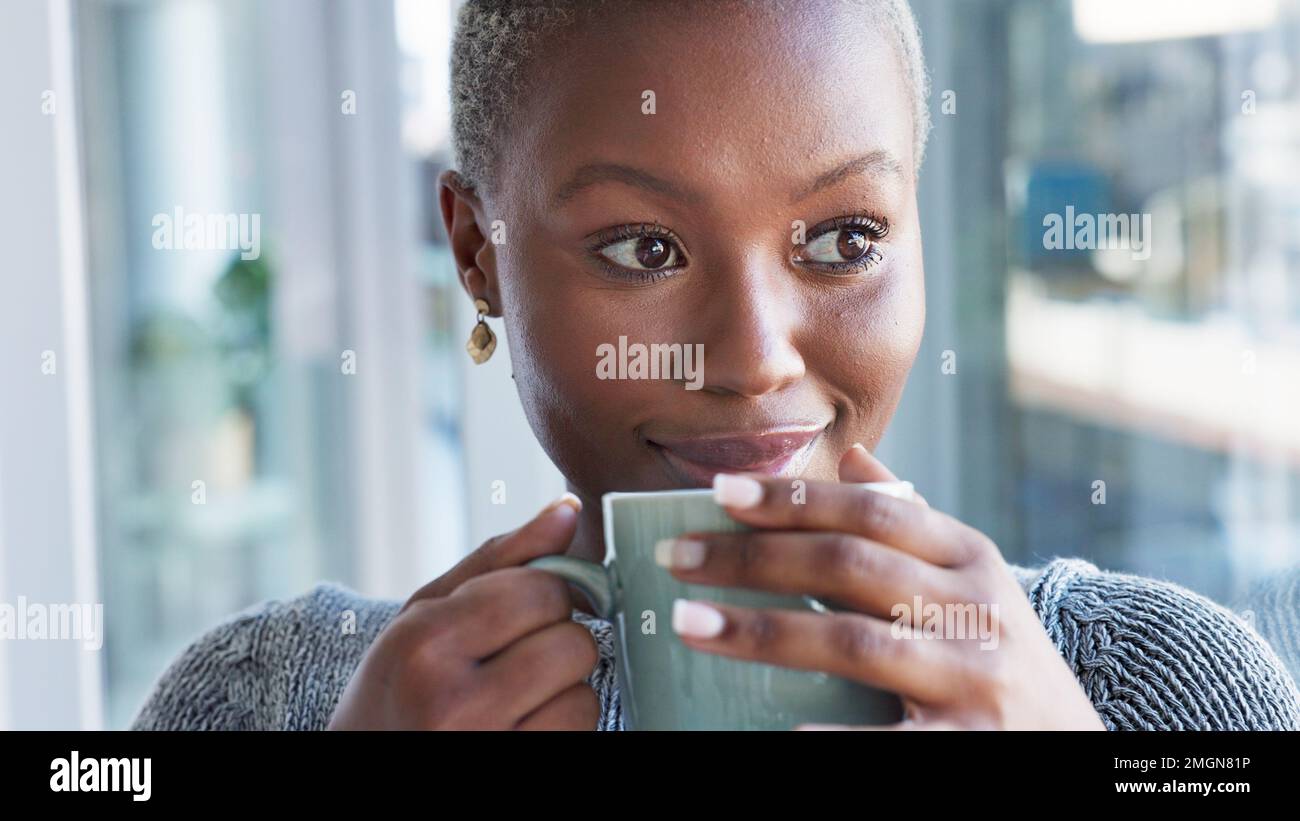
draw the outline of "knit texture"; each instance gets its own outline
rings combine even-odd
[[[1269,575],[1253,585],[1235,609],[1275,650],[1291,675],[1293,680],[1300,684],[1300,565]]]
[[[1054,644],[1070,666],[1108,729],[1185,730],[1300,730],[1300,694],[1275,652],[1247,622],[1211,600],[1170,583],[1101,570],[1080,559],[1055,559],[1037,570],[1010,566]],[[177,657],[163,673],[132,724],[132,729],[189,730],[220,729],[324,730],[341,695],[369,645],[401,609],[401,601],[366,598],[341,585],[323,582],[296,599],[270,601],[248,608],[203,634]],[[572,618],[590,629],[599,647],[599,661],[588,680],[600,699],[600,730],[624,729],[615,671],[612,624],[575,610]],[[355,631],[345,629],[355,618]]]

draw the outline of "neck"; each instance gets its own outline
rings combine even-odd
[[[604,541],[602,516],[598,502],[583,498],[583,509],[579,517],[578,525],[567,555],[598,563],[603,562],[606,553]]]
[[[602,514],[598,498],[593,500],[579,493],[583,506],[574,537],[565,555],[597,563],[603,563],[606,551],[604,543]],[[571,596],[574,607],[590,615],[595,615],[594,611],[584,594],[570,584]],[[571,492],[578,492],[570,487]]]

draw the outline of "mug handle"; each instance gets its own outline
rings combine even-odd
[[[613,617],[614,603],[614,593],[609,574],[603,565],[589,561],[566,556],[545,556],[528,562],[525,566],[537,568],[553,574],[577,586],[586,596],[601,619],[609,620]]]

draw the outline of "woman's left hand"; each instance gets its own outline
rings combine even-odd
[[[676,578],[689,583],[809,595],[834,606],[834,613],[756,609],[695,600],[677,604],[672,622],[684,642],[696,650],[792,668],[821,671],[899,694],[904,704],[904,721],[881,729],[1105,729],[1095,709],[1049,638],[995,544],[980,532],[918,501],[905,501],[845,483],[895,479],[866,449],[856,445],[839,463],[841,483],[806,481],[800,488],[788,478],[726,475],[714,491],[733,519],[759,529],[744,533],[687,533],[664,553]],[[954,612],[992,614],[977,624],[989,629],[960,637],[941,635],[926,635],[925,618],[929,605],[976,605]],[[830,729],[827,725],[800,725],[806,729]]]

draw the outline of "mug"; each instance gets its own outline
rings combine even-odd
[[[829,609],[811,597],[682,583],[654,560],[655,543],[691,532],[725,532],[751,529],[730,518],[708,489],[606,494],[602,498],[606,551],[603,565],[567,556],[546,556],[527,563],[570,581],[586,594],[598,616],[614,624],[615,661],[625,728],[655,730],[785,730],[803,722],[863,725],[894,723],[902,719],[902,704],[896,695],[824,673],[791,669],[704,652],[687,647],[670,627],[672,606],[676,598],[701,599],[749,607],[825,612]],[[877,482],[859,486],[910,498],[910,482]]]

